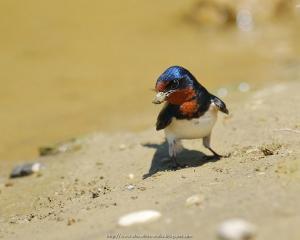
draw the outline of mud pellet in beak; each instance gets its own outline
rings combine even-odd
[[[163,92],[158,92],[155,97],[153,101],[151,102],[155,104],[160,104],[165,101],[165,100],[167,96],[167,94]]]

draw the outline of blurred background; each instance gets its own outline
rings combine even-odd
[[[294,0],[153,0],[89,0],[53,0],[49,1],[29,0],[24,1],[12,0],[0,0],[0,53],[0,79],[1,83],[0,94],[0,161],[16,161],[37,157],[37,147],[95,131],[115,132],[120,131],[139,131],[154,126],[159,107],[150,104],[155,92],[151,91],[158,76],[170,65],[181,65],[187,68],[211,91],[222,96],[225,100],[233,91],[254,89],[266,84],[278,81],[291,81],[299,78],[300,28],[300,1]]]

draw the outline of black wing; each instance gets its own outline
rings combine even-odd
[[[220,111],[226,114],[230,113],[229,112],[227,108],[225,103],[220,99],[217,97],[213,95],[212,96],[212,100],[217,107]]]
[[[172,119],[172,118],[176,116],[176,112],[178,111],[179,107],[179,106],[167,103],[163,108],[159,114],[157,119],[156,126],[156,130],[158,131],[165,128],[171,123]]]

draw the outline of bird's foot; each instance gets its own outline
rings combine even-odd
[[[175,170],[177,170],[185,167],[185,165],[179,164],[176,158],[177,157],[171,157],[171,166],[170,167]]]
[[[231,153],[228,153],[224,155],[221,155],[215,152],[213,152],[213,155],[209,156],[205,156],[205,160],[220,160],[222,158],[229,158],[231,155]]]

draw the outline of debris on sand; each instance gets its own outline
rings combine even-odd
[[[39,147],[39,155],[42,156],[55,155],[61,153],[76,151],[81,149],[82,147],[82,141],[81,141],[78,139],[73,139],[55,144],[49,146],[45,146]]]
[[[261,148],[261,150],[264,155],[265,156],[269,156],[274,154],[274,153],[271,149],[265,148]]]
[[[269,156],[273,155],[278,154],[279,150],[281,147],[281,145],[276,143],[272,143],[274,144],[264,145],[260,147],[260,151],[265,155],[263,156]]]
[[[12,182],[8,182],[3,185],[6,187],[12,187],[14,184]]]
[[[256,227],[252,224],[248,222],[243,219],[237,218],[233,219],[230,219],[225,221],[219,226],[217,234],[218,234],[219,239],[224,240],[248,240],[253,239],[253,238],[256,234]]]
[[[150,222],[156,220],[161,217],[161,213],[157,211],[153,210],[142,210],[144,211],[139,211],[130,213],[123,216],[119,218],[118,223],[118,225],[126,227],[129,226],[136,224],[140,224]]]
[[[34,162],[36,163],[29,163],[17,166],[14,168],[10,175],[10,178],[13,178],[27,176],[40,171],[42,167],[42,164],[38,162]]]
[[[67,225],[70,226],[74,224],[75,222],[76,224],[76,220],[73,218],[69,218],[67,222]]]
[[[195,194],[197,195],[190,196],[190,197],[186,199],[186,205],[189,206],[199,206],[203,203],[204,199],[205,199],[203,195],[199,194]]]

